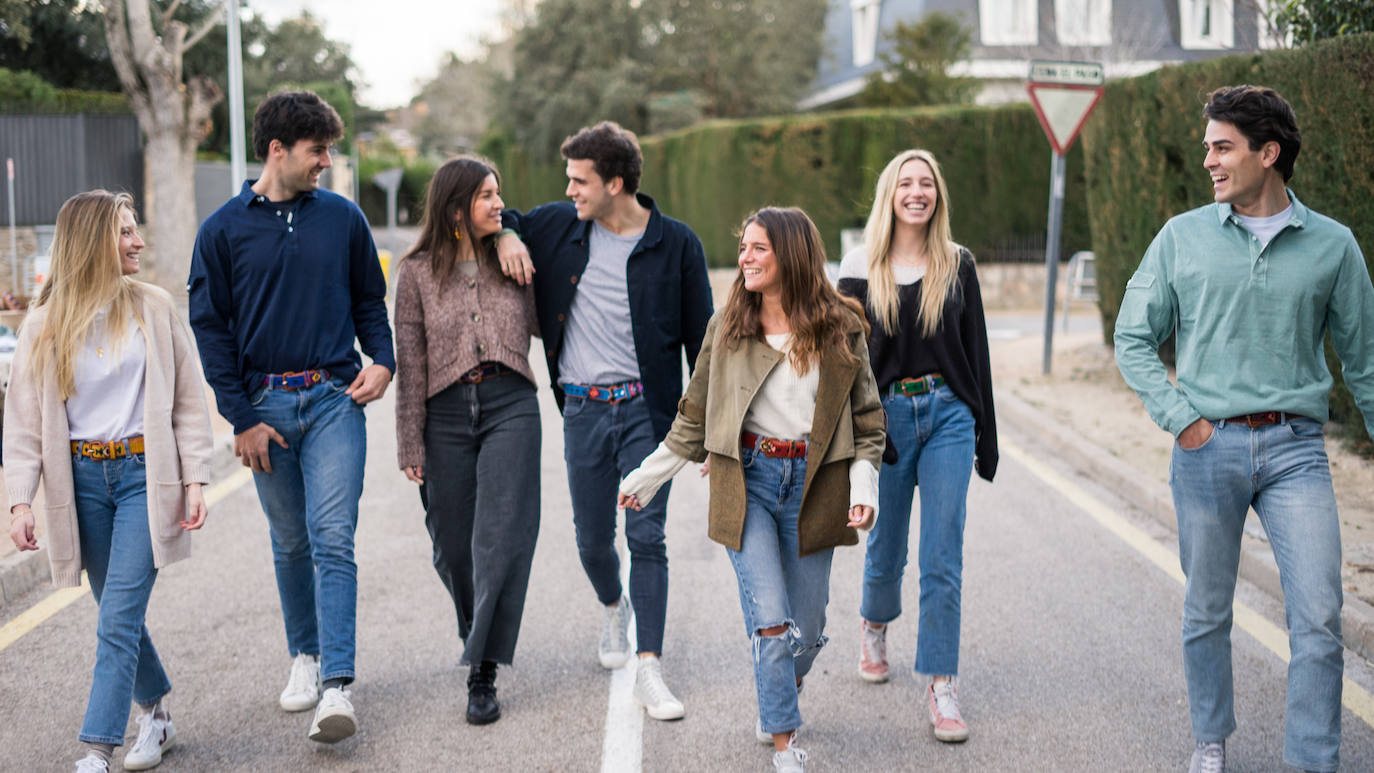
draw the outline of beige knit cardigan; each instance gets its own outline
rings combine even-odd
[[[212,436],[199,361],[186,326],[166,290],[138,283],[139,301],[147,333],[147,355],[145,375],[144,426],[148,516],[155,567],[160,568],[190,556],[190,533],[179,526],[187,512],[185,484],[210,482]],[[11,506],[32,501],[41,477],[45,499],[45,536],[53,583],[57,587],[78,586],[84,563],[80,551],[66,407],[54,378],[37,379],[28,367],[33,342],[43,323],[48,309],[41,307],[30,310],[22,327],[12,365],[10,386],[4,412],[4,476]]]

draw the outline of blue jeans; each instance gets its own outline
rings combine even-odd
[[[255,486],[269,523],[276,576],[290,656],[304,653],[321,656],[321,679],[355,678],[357,571],[354,555],[354,539],[365,464],[366,440],[364,409],[343,392],[348,384],[336,379],[300,390],[261,389],[251,398],[260,419],[282,435],[289,447],[268,443],[272,473],[254,473]]]
[[[759,717],[763,731],[771,733],[791,732],[801,726],[797,682],[809,672],[827,637],[823,635],[833,548],[799,557],[798,520],[806,471],[806,459],[769,458],[753,449],[743,449],[742,457],[748,501],[740,551],[726,549],[737,577],[746,634],[751,638]],[[759,631],[783,625],[787,628],[781,635],[763,636]]]
[[[618,557],[614,544],[619,480],[636,468],[658,446],[647,403],[641,396],[615,404],[568,396],[563,407],[565,456],[573,513],[576,541],[581,562],[601,604],[614,604],[622,595]],[[634,607],[638,652],[662,653],[668,586],[668,569],[665,542],[666,507],[671,484],[665,484],[654,498],[639,511],[626,509],[626,538],[631,560],[629,597]]]
[[[72,463],[80,549],[98,611],[96,659],[87,709],[79,737],[82,742],[123,744],[132,699],[142,705],[153,705],[172,689],[144,622],[150,594],[156,577],[148,520],[145,458],[142,454],[102,462],[74,455]]]
[[[1290,765],[1310,770],[1333,771],[1338,765],[1343,665],[1341,629],[1340,537],[1338,517],[1321,425],[1315,420],[1294,418],[1285,423],[1258,427],[1217,421],[1212,436],[1199,448],[1187,450],[1175,444],[1170,467],[1170,480],[1178,523],[1180,562],[1187,578],[1182,625],[1183,653],[1193,731],[1198,741],[1223,741],[1235,729],[1231,645],[1232,610],[1244,521],[1253,506],[1269,538],[1280,573],[1291,654],[1288,672],[1284,760]]]
[[[902,614],[901,585],[907,558],[912,504],[919,479],[920,515],[918,552],[920,595],[915,672],[936,676],[957,676],[961,617],[962,549],[967,494],[975,451],[975,424],[970,410],[947,385],[927,394],[912,396],[885,396],[882,403],[887,414],[887,430],[900,455],[897,463],[880,468],[879,516],[867,540],[861,609],[862,618],[875,623],[888,623]]]

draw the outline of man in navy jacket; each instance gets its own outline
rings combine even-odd
[[[627,510],[625,530],[631,558],[629,598],[624,597],[614,543],[618,481],[651,453],[670,429],[683,388],[682,354],[693,367],[713,307],[701,242],[685,224],[662,215],[651,198],[637,191],[643,162],[635,135],[612,122],[603,122],[566,139],[561,150],[567,164],[569,202],[548,203],[523,214],[506,209],[502,221],[520,236],[503,235],[498,245],[504,272],[523,283],[533,281],[539,323],[555,397],[564,416],[565,453],[577,543],[582,564],[605,610],[598,657],[605,668],[617,668],[629,659],[628,622],[635,615],[639,659],[635,695],[654,719],[682,718],[685,709],[663,683],[660,667],[668,581],[664,533],[667,496],[660,496],[640,511]]]

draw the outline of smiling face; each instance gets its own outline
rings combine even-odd
[[[501,231],[501,214],[504,205],[499,193],[499,185],[494,174],[488,174],[482,183],[473,194],[468,215],[473,236],[479,239]]]
[[[122,275],[136,274],[140,269],[140,254],[145,245],[139,233],[134,213],[126,207],[120,209],[120,227],[118,239],[118,253]]]
[[[738,263],[743,276],[745,290],[766,295],[781,293],[782,280],[779,262],[773,250],[771,242],[763,225],[756,221],[748,224],[744,230],[740,240]]]
[[[611,214],[614,208],[613,199],[620,186],[611,184],[621,178],[617,177],[605,182],[595,170],[594,160],[586,159],[567,159],[566,173],[569,183],[565,192],[575,206],[579,220],[587,221],[600,219]]]
[[[1233,123],[1212,120],[1207,123],[1203,145],[1206,151],[1203,165],[1211,177],[1215,199],[1219,203],[1229,203],[1238,214],[1248,215],[1261,200],[1268,184],[1282,186],[1282,177],[1274,167],[1279,151],[1278,142],[1267,142],[1257,150],[1251,150],[1249,141]]]
[[[301,139],[288,149],[274,139],[272,147],[275,153],[280,145],[280,177],[282,184],[293,196],[318,189],[320,176],[324,170],[332,166],[332,160],[330,152],[331,145],[328,141],[313,139]]]
[[[920,228],[925,228],[935,213],[938,201],[937,184],[931,166],[921,159],[911,159],[902,164],[899,170],[893,200],[894,219],[899,226],[903,225]]]

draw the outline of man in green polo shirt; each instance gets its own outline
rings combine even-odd
[[[1323,353],[1323,337],[1329,333],[1368,430],[1374,435],[1374,290],[1361,252],[1349,228],[1304,206],[1287,186],[1302,142],[1291,105],[1270,88],[1240,86],[1217,89],[1207,97],[1204,166],[1211,177],[1216,202],[1171,218],[1154,239],[1126,290],[1115,328],[1116,358],[1125,381],[1138,393],[1153,420],[1176,437],[1169,476],[1178,524],[1180,560],[1187,579],[1182,630],[1185,672],[1195,744],[1190,770],[1196,773],[1225,770],[1225,740],[1235,729],[1231,651],[1232,608],[1244,520],[1252,506],[1266,531],[1280,570],[1290,642],[1284,761],[1305,770],[1334,771],[1338,766],[1343,660],[1340,620],[1342,602],[1340,530],[1323,435],[1332,381]],[[1177,384],[1172,384],[1156,350],[1172,332],[1177,338]]]

